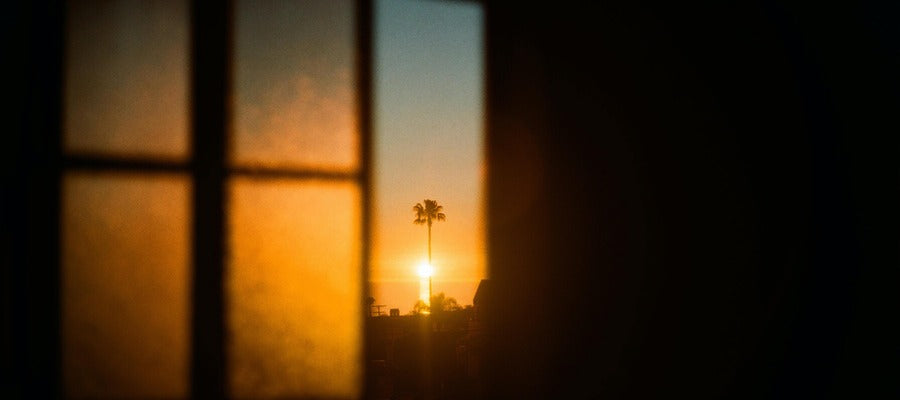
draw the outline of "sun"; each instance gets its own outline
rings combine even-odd
[[[420,284],[419,299],[429,306],[430,304],[430,280],[434,273],[434,267],[424,260],[418,264],[416,272],[419,277]]]
[[[426,261],[422,261],[417,268],[417,273],[419,277],[424,278],[428,278],[434,275],[434,268]]]

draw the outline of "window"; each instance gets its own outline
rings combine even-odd
[[[363,300],[369,294],[372,197],[372,156],[370,86],[391,81],[372,79],[372,1],[238,1],[201,7],[200,2],[69,2],[65,12],[60,167],[60,363],[64,398],[358,398],[366,387],[364,339],[367,321]],[[481,99],[476,98],[465,128],[476,134],[466,136],[470,159],[465,171],[476,180],[454,190],[474,193],[480,203]],[[465,212],[480,217],[465,228],[484,235],[480,204],[455,204],[453,219]],[[471,276],[484,277],[483,237],[477,237],[475,260]],[[481,92],[480,62],[473,64],[479,79],[468,94]],[[422,199],[397,200],[402,211]],[[402,3],[376,2],[383,12]],[[464,296],[472,296],[477,282],[469,282]]]
[[[227,199],[226,316],[227,393],[238,398],[328,397],[358,398],[362,384],[362,316],[363,264],[361,238],[362,205],[360,136],[358,126],[354,3],[348,0],[263,2],[244,0],[235,2],[232,132],[227,163],[236,171],[227,181]]]
[[[216,396],[219,392],[235,398],[321,397],[355,398],[362,389],[362,346],[366,169],[361,98],[367,98],[359,79],[356,4],[348,0],[305,2],[235,2],[233,6],[190,7],[184,2],[71,2],[67,10],[65,44],[62,193],[61,198],[61,321],[63,396],[70,398],[175,398]]]
[[[63,393],[70,398],[184,398],[190,393],[192,259],[191,255],[192,191],[189,100],[189,16],[186,2],[71,2],[66,20],[64,85],[63,150],[67,165],[61,177],[61,321]]]

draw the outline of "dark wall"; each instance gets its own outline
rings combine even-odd
[[[491,272],[498,291],[491,398],[632,398],[639,395],[746,398],[775,397],[856,397],[861,393],[895,392],[900,354],[890,315],[896,315],[897,221],[897,117],[900,95],[897,6],[865,4],[805,7],[753,2],[691,6],[678,2],[663,6],[608,2],[588,8],[487,4],[489,209],[489,252]]]
[[[0,22],[4,72],[2,91],[5,100],[2,109],[3,127],[0,137],[0,163],[2,170],[0,182],[0,296],[2,307],[2,332],[0,336],[0,398],[54,398],[59,396],[59,253],[57,245],[59,241],[59,143],[62,42],[62,19],[61,6],[53,2],[13,2],[5,5]]]

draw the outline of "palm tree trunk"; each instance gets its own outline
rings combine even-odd
[[[433,269],[431,253],[431,224],[429,220],[428,227],[428,260],[429,268],[431,268],[432,272],[429,276],[429,303],[428,301],[429,307],[431,306],[432,290],[432,281]]]

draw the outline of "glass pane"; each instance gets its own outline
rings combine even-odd
[[[151,175],[70,173],[64,178],[62,216],[62,322],[63,372],[66,398],[181,398],[188,394],[190,253],[189,248],[189,187],[187,178],[170,175]]]
[[[69,152],[127,156],[137,155],[183,159],[188,154],[188,13],[185,1],[71,1],[68,6],[64,108],[64,147]]]
[[[352,183],[277,181],[256,181],[239,177],[230,184],[229,253],[226,277],[228,320],[229,393],[236,398],[282,398],[286,397],[353,398],[359,394],[361,367],[361,317],[360,201],[358,187]]]
[[[353,2],[348,0],[286,1],[260,1],[238,0],[236,5],[234,117],[231,160],[240,165],[325,168],[330,170],[351,171],[357,167],[358,145],[354,64],[355,54]]]
[[[417,266],[428,259],[428,226],[413,225],[413,206],[430,198],[442,205],[447,220],[434,222],[431,229],[432,279],[433,295],[443,293],[463,305],[471,305],[479,281],[487,276],[483,210],[483,13],[481,4],[467,2],[381,1],[375,1],[374,108],[374,176],[373,241],[371,283],[376,304],[388,309],[397,308],[402,315],[410,312],[418,299],[428,299],[428,279],[417,276]]]

